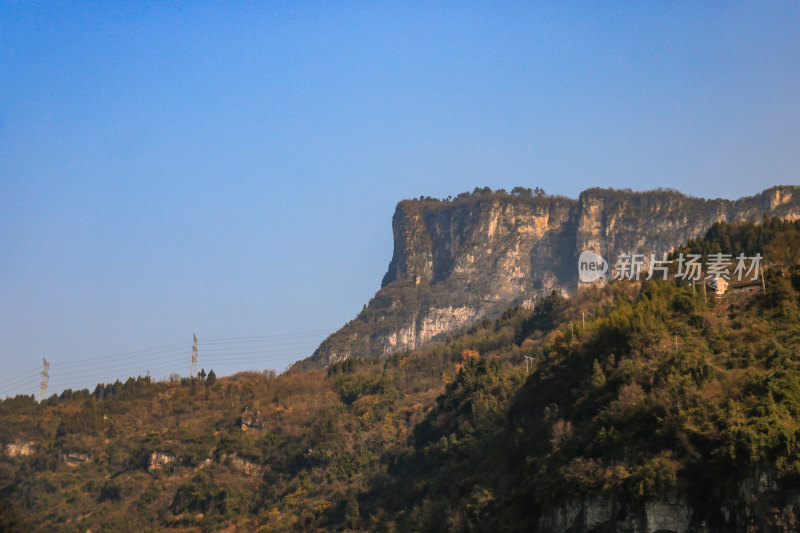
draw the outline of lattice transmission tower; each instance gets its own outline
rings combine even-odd
[[[194,338],[192,354],[192,358],[190,372],[190,378],[196,378],[198,374],[197,369],[197,360],[198,346],[197,348],[198,340],[196,334],[193,335]]]
[[[40,402],[47,397],[47,393],[49,377],[49,367],[50,363],[43,357],[43,369],[41,373],[41,381],[38,401]]]

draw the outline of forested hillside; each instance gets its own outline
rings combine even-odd
[[[605,287],[590,286],[567,300],[554,293],[530,309],[518,306],[434,345],[382,359],[350,359],[321,370],[246,373],[166,383],[140,378],[52,397],[41,404],[25,396],[0,401],[0,529],[11,531],[510,531],[683,531],[796,531],[800,512],[800,222],[765,220],[763,224],[720,224],[681,250],[696,253],[761,253],[765,258],[766,291],[711,296],[683,281],[614,282]]]

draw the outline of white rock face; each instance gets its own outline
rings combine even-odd
[[[588,498],[584,500],[584,524],[588,531],[606,523],[613,518],[613,513],[614,507],[612,501],[607,497],[598,496],[600,497]]]
[[[583,503],[579,500],[570,500],[559,506],[545,512],[540,519],[539,526],[541,530],[554,533],[563,533],[570,529],[574,528],[578,525],[578,521],[581,516],[583,508]]]
[[[380,339],[379,344],[384,346],[382,354],[386,356],[405,348],[412,349],[419,348],[439,335],[451,332],[468,325],[474,321],[478,315],[474,309],[465,307],[456,307],[433,308],[421,319],[414,318],[409,326],[398,330]]]
[[[539,528],[542,532],[553,533],[590,533],[594,531],[623,531],[631,533],[684,533],[689,530],[693,512],[692,508],[686,501],[675,494],[668,494],[647,501],[638,508],[621,509],[611,496],[588,496],[582,499],[570,500],[543,513],[539,522]],[[624,515],[625,519],[617,520],[617,515]]]
[[[36,443],[32,441],[15,441],[15,442],[6,444],[3,449],[6,456],[10,457],[27,456],[35,453],[36,447]]]
[[[151,453],[149,458],[148,465],[148,471],[152,471],[160,469],[172,463],[176,462],[177,458],[171,454],[156,451]]]
[[[766,493],[778,491],[778,484],[776,479],[768,473],[756,469],[752,474],[738,481],[737,486],[737,493],[742,500],[754,499]]]
[[[662,254],[706,232],[716,221],[760,221],[763,214],[793,220],[800,217],[800,186],[778,186],[754,196],[735,200],[690,198],[674,191],[635,192],[593,188],[582,192],[577,199],[558,197],[525,197],[500,193],[463,195],[451,201],[428,199],[400,201],[393,219],[394,248],[392,258],[379,291],[360,315],[324,341],[310,359],[326,365],[352,357],[383,356],[408,349],[413,350],[434,338],[454,332],[482,318],[495,319],[510,306],[535,301],[554,290],[570,294],[578,290],[578,257],[583,250],[595,252],[614,265],[621,253]]]
[[[729,487],[724,487],[718,495],[717,508],[720,512],[713,523],[706,523],[704,517],[708,516],[709,509],[699,509],[692,505],[687,496],[675,489],[640,503],[629,501],[621,503],[612,496],[589,496],[569,500],[544,510],[539,520],[538,531],[545,533],[589,533],[614,531],[628,533],[723,533],[745,531],[755,533],[771,533],[775,531],[798,531],[797,511],[800,507],[800,497],[792,481],[780,480],[775,473],[756,468],[741,477]]]
[[[649,501],[645,503],[645,528],[641,531],[652,532],[668,532],[683,533],[687,531],[691,522],[692,514],[692,508],[687,502],[680,498],[673,496],[668,496],[663,498]]]
[[[613,501],[608,496],[589,497],[579,500],[571,500],[544,513],[540,519],[539,526],[541,530],[554,533],[563,533],[569,531],[590,531],[609,522],[614,516],[615,507]]]
[[[413,348],[416,344],[417,334],[416,317],[409,326],[398,330],[384,337],[383,342],[384,346],[383,355],[389,355],[403,348]]]
[[[220,462],[224,464],[229,464],[234,469],[248,476],[252,476],[260,473],[262,470],[261,466],[254,462],[239,456],[235,453],[231,454],[223,454],[220,458]]]
[[[448,307],[444,308],[434,308],[424,317],[420,324],[415,341],[415,347],[418,347],[434,338],[438,335],[455,330],[470,323],[477,315],[476,311],[467,307]]]

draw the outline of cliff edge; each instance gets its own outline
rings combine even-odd
[[[324,365],[352,357],[384,356],[415,348],[485,318],[494,319],[511,305],[528,305],[554,290],[567,294],[577,287],[577,259],[583,249],[594,251],[613,263],[620,253],[655,253],[659,255],[705,233],[716,222],[759,221],[764,215],[790,219],[800,218],[800,186],[775,186],[756,195],[735,200],[693,198],[673,190],[635,191],[593,188],[583,191],[577,199],[532,193],[530,189],[516,188],[510,193],[480,189],[445,200],[426,198],[400,201],[393,216],[394,252],[380,290],[354,319],[325,340],[307,362]]]

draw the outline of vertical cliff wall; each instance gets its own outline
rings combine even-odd
[[[554,289],[569,294],[577,285],[577,258],[582,250],[591,250],[614,262],[620,253],[662,253],[705,233],[715,221],[758,221],[765,215],[793,219],[800,218],[800,186],[778,186],[736,201],[688,197],[675,191],[635,192],[592,188],[581,193],[577,200],[563,197],[534,196],[523,190],[518,194],[487,192],[463,194],[451,200],[405,200],[399,203],[393,218],[394,249],[390,265],[377,294],[356,318],[325,340],[310,359],[321,365],[351,357],[385,356],[398,351],[413,349],[483,318],[494,318],[511,305],[531,303]]]

